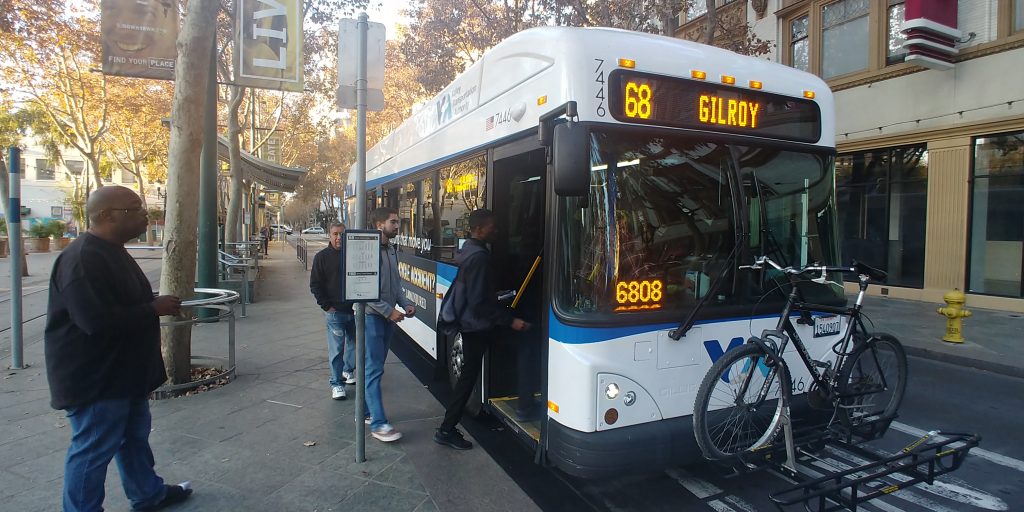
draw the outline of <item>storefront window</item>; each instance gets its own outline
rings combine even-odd
[[[927,206],[927,151],[924,144],[906,147],[881,149],[868,152],[840,155],[836,164],[837,200],[842,242],[841,252],[844,263],[856,260],[884,269],[890,274],[886,284],[920,288],[924,281],[925,232]]]
[[[972,221],[970,235],[970,249],[969,292],[1023,298],[1024,286],[1021,281],[1024,268],[1024,187],[1024,132],[976,138],[974,145],[974,178],[972,196]]]
[[[1014,23],[1015,31],[1019,31],[1024,30],[1024,0],[1015,0]]]

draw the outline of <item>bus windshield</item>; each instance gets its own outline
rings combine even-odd
[[[560,311],[573,315],[617,315],[691,309],[715,287],[700,316],[749,315],[751,305],[777,288],[781,280],[769,273],[737,272],[736,267],[763,253],[784,265],[838,264],[832,160],[830,155],[702,140],[680,135],[666,136],[615,130],[593,131],[591,151],[591,189],[588,197],[561,198],[561,269],[565,274],[557,298]],[[832,304],[846,300],[840,287],[817,285],[803,289],[807,301]],[[738,242],[735,262],[728,261]]]

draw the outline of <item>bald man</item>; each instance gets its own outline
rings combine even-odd
[[[71,440],[65,463],[63,509],[69,512],[102,510],[105,477],[110,459],[117,461],[125,493],[135,510],[158,510],[187,498],[192,492],[187,483],[167,486],[154,470],[154,460],[148,439],[152,424],[147,395],[162,384],[166,377],[160,349],[159,317],[180,315],[181,299],[168,295],[155,297],[148,279],[123,245],[143,233],[149,221],[139,196],[126,187],[105,186],[92,193],[86,207],[92,227],[67,247],[57,259],[51,274],[44,347],[52,407],[65,410],[71,426]]]

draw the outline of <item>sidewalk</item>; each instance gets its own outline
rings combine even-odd
[[[444,409],[395,356],[389,357],[384,380],[385,401],[390,418],[405,438],[389,445],[366,436],[366,463],[355,464],[354,389],[350,387],[349,401],[330,400],[323,319],[307,290],[308,274],[295,259],[294,250],[277,241],[271,247],[270,258],[261,262],[262,281],[258,300],[247,308],[249,317],[237,321],[237,379],[226,386],[190,397],[151,402],[154,428],[151,439],[159,474],[171,483],[190,479],[196,492],[186,503],[168,510],[222,511],[233,510],[302,511],[358,510],[373,511],[421,511],[538,510],[534,504],[481,448],[460,453],[437,445],[430,439]],[[41,342],[25,346],[26,371],[3,371],[0,383],[0,507],[21,512],[59,510],[64,456],[70,434],[63,413],[49,409]],[[223,356],[226,352],[226,323],[200,326],[193,331],[193,355]],[[107,476],[106,510],[129,510],[114,463]]]
[[[1024,378],[1024,314],[972,308],[969,301],[966,306],[972,313],[971,317],[964,319],[963,332],[966,343],[956,344],[942,341],[946,323],[945,318],[935,311],[946,304],[938,304],[872,296],[865,298],[864,313],[871,322],[867,323],[869,330],[874,323],[874,330],[891,333],[901,341],[909,355],[928,358],[1016,377]]]

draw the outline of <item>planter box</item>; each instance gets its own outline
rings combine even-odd
[[[8,254],[8,250],[9,242],[7,238],[0,238],[0,257],[6,257]]]
[[[30,252],[50,252],[50,238],[37,238],[29,237],[25,239],[25,248]]]
[[[57,250],[62,250],[70,244],[71,239],[62,237],[60,238],[56,238],[54,239]]]

